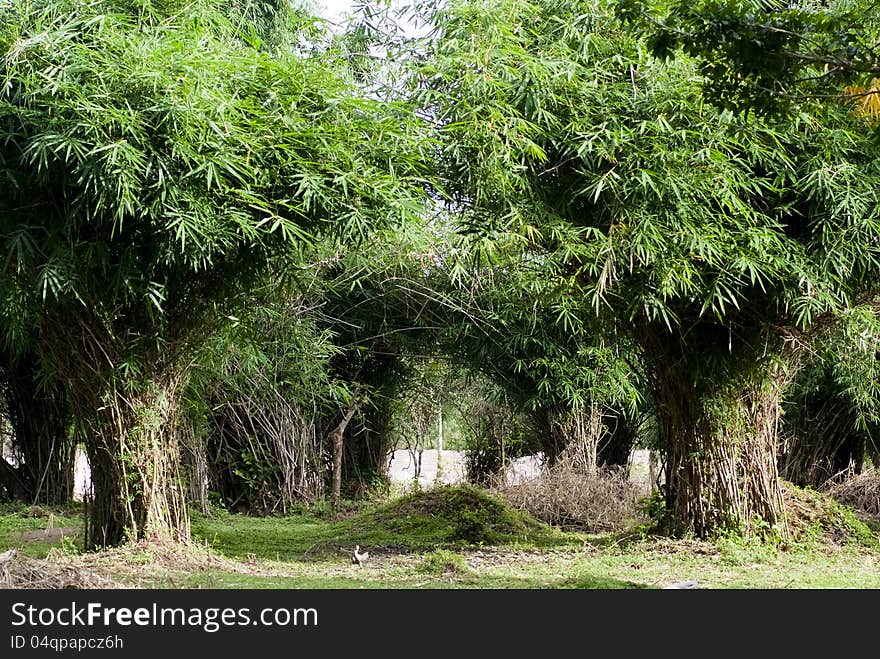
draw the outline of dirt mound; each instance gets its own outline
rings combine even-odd
[[[829,544],[857,543],[875,547],[877,542],[869,528],[849,509],[827,494],[798,487],[788,481],[781,481],[783,496],[789,525],[794,541],[817,539]]]
[[[842,504],[852,507],[857,513],[874,518],[880,519],[880,471],[872,470],[851,477],[835,485],[828,489],[828,494]]]
[[[526,534],[541,529],[542,525],[526,512],[513,509],[501,500],[478,488],[467,485],[457,486],[444,486],[404,496],[375,513],[375,521],[381,526],[393,532],[407,532],[415,525],[429,526],[442,531],[446,542],[485,543],[490,544],[503,541],[513,536]]]
[[[402,497],[387,510],[399,514],[447,514],[457,512],[463,509],[474,510],[483,510],[489,513],[502,514],[505,509],[504,503],[490,495],[485,491],[469,485],[460,486],[443,486],[432,489],[411,494]]]

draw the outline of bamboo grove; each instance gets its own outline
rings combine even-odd
[[[634,446],[648,446],[662,458],[665,532],[709,536],[722,529],[787,534],[780,478],[817,486],[877,459],[880,266],[880,148],[875,111],[877,14],[871,3],[643,3],[590,0],[455,0],[393,8],[365,5],[343,30],[285,2],[205,0],[11,0],[0,3],[0,254],[0,377],[10,460],[0,458],[0,497],[54,503],[71,498],[74,447],[86,449],[92,474],[85,543],[92,549],[146,536],[187,541],[190,506],[214,503],[267,515],[299,502],[368,494],[387,479],[387,456],[400,436],[423,437],[433,402],[470,406],[476,471],[498,469],[497,451],[542,452],[549,463],[573,446],[589,469],[623,463]]]

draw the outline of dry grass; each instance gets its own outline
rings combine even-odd
[[[230,574],[267,576],[275,573],[269,567],[257,561],[255,556],[250,555],[241,560],[234,560],[219,555],[209,548],[196,542],[185,543],[151,540],[141,540],[93,553],[83,554],[74,558],[82,567],[98,573],[110,574],[135,587],[173,587],[183,574],[190,575],[222,572]]]
[[[876,518],[880,518],[880,471],[873,469],[851,477],[829,488],[828,493],[839,502],[852,508],[859,513]]]
[[[514,507],[525,510],[538,519],[560,528],[592,532],[605,532],[621,530],[629,522],[641,519],[637,502],[646,495],[645,490],[629,480],[625,470],[601,471],[592,474],[585,472],[566,460],[544,470],[538,477],[522,483],[500,486],[495,489]]]
[[[67,556],[55,550],[45,559],[35,559],[24,556],[11,549],[0,556],[0,588],[11,589],[74,589],[119,588],[123,586],[82,565],[79,557]]]
[[[250,559],[245,562],[234,561],[217,555],[207,548],[196,543],[185,544],[152,540],[143,540],[93,553],[71,554],[52,548],[45,559],[29,558],[13,550],[0,554],[0,588],[17,589],[86,589],[154,587],[165,580],[171,583],[182,575],[216,571],[237,574],[269,575],[274,573]]]

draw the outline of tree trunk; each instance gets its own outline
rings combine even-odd
[[[241,477],[242,456],[245,445],[241,430],[234,417],[236,411],[232,403],[226,402],[222,403],[216,398],[209,399],[211,412],[208,421],[209,431],[205,441],[207,462],[209,474],[209,489],[217,493],[227,510],[234,512],[250,512],[254,507],[254,503],[250,499],[246,490],[246,481]]]
[[[341,420],[330,432],[328,436],[332,447],[333,455],[333,460],[331,494],[331,498],[334,508],[338,506],[341,496],[342,472],[344,441],[344,436],[345,430],[361,403],[361,399],[356,399],[350,403]]]
[[[120,331],[112,325],[120,310],[107,311],[98,304],[58,305],[41,315],[39,358],[61,377],[74,423],[74,437],[83,444],[90,463],[92,487],[86,496],[84,548],[94,549],[142,538],[188,542],[190,534],[186,489],[180,470],[179,418],[178,399],[189,372],[177,364],[184,361],[184,341],[151,342],[125,327]]]
[[[28,501],[29,488],[20,474],[19,470],[8,463],[4,457],[0,456],[0,500],[9,500]]]
[[[213,491],[219,493],[224,504],[231,511],[261,514],[286,513],[295,502],[312,502],[326,495],[325,473],[322,457],[322,448],[314,417],[314,408],[304,413],[275,383],[259,380],[252,385],[254,389],[227,390],[224,383],[210,396],[209,431],[204,441],[207,453],[205,469]],[[264,391],[255,391],[258,386],[264,386]]]
[[[187,432],[181,436],[181,465],[188,488],[187,499],[191,504],[198,506],[198,510],[203,514],[210,514],[211,508],[209,497],[209,477],[210,477],[206,447],[204,438],[200,437],[190,421],[187,425]]]
[[[437,450],[437,464],[435,478],[435,483],[439,485],[443,483],[443,440],[444,436],[443,431],[443,411],[441,406],[438,412],[438,431]],[[504,461],[502,457],[502,463]]]
[[[329,435],[333,454],[331,496],[331,500],[334,508],[338,506],[341,496],[342,471],[343,441],[344,429],[340,430],[337,426]]]
[[[777,441],[782,381],[769,366],[764,370],[753,367],[719,387],[699,378],[688,366],[676,337],[646,334],[642,336],[644,348],[652,367],[659,445],[665,456],[665,476],[666,530],[675,534],[692,533],[700,537],[707,537],[722,529],[736,529],[746,534],[773,527],[783,538],[788,534],[777,468]],[[644,341],[646,335],[658,341]]]
[[[603,413],[603,430],[597,446],[597,458],[599,467],[627,467],[636,438],[636,431],[631,420],[618,410],[606,409]]]
[[[144,538],[188,543],[190,530],[186,499],[186,488],[179,469],[180,455],[177,433],[176,382],[154,382],[126,396],[114,390],[105,396],[103,408],[92,414],[85,437],[85,443],[91,466],[93,490],[90,502],[85,535],[85,546],[90,549],[120,544],[124,541]]]
[[[543,407],[532,413],[532,421],[540,430],[540,444],[546,466],[553,466],[566,447],[569,439],[563,428],[558,422],[560,411],[554,408]]]
[[[598,446],[603,427],[602,420],[602,412],[599,406],[594,403],[586,407],[577,407],[556,419],[557,431],[558,435],[564,438],[565,448],[559,457],[563,457],[582,472],[588,474],[596,474],[598,467]]]
[[[361,408],[358,418],[349,425],[346,432],[346,446],[343,459],[344,486],[357,498],[369,494],[377,485],[388,484],[388,457],[393,449],[393,441],[390,436],[391,409],[387,399],[370,400],[370,404]]]
[[[70,410],[64,390],[59,387],[40,383],[38,377],[39,364],[32,352],[13,358],[8,356],[4,372],[6,382],[5,393],[8,413],[13,435],[13,446],[20,461],[18,471],[23,488],[18,496],[29,503],[54,505],[67,503],[72,497],[74,484],[75,443],[69,435]]]
[[[546,408],[540,411],[537,419],[539,426],[545,429],[542,435],[542,447],[547,465],[551,466],[563,458],[570,461],[585,473],[595,473],[598,467],[599,443],[603,433],[603,413],[598,405],[592,403],[586,406],[569,409],[558,408]]]

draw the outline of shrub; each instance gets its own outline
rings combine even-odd
[[[454,552],[442,549],[438,549],[425,555],[417,569],[421,572],[432,574],[458,573],[459,574],[467,572],[467,565],[463,556]]]
[[[605,532],[619,530],[629,521],[640,521],[642,514],[639,508],[639,501],[646,495],[641,488],[629,480],[625,471],[620,469],[604,470],[593,473],[586,473],[566,459],[544,470],[538,477],[519,484],[500,486],[497,490],[512,506],[527,511],[536,518],[552,525],[564,528],[592,532]]]

